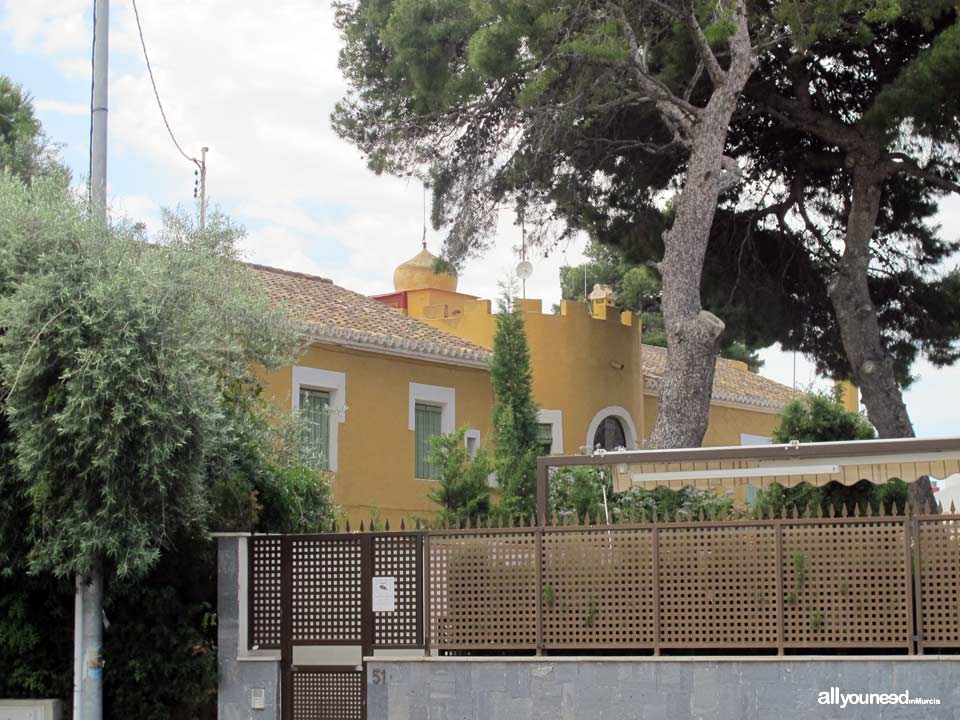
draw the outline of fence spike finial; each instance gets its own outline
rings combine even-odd
[[[874,515],[872,504],[868,499],[865,503],[866,508],[865,509],[865,516],[871,519]]]
[[[842,518],[846,518],[849,516],[848,507],[846,502],[845,502],[841,504],[841,508],[840,517]]]
[[[950,503],[949,510],[950,514],[955,514],[956,512],[955,502],[952,499]]]
[[[360,521],[359,532],[362,533],[364,532],[364,524],[363,520]]]
[[[853,517],[858,518],[862,517],[861,516],[861,512],[860,505],[859,503],[854,503],[853,513]]]
[[[401,517],[400,527],[400,531],[405,531],[406,528],[405,527],[404,519],[402,518]]]
[[[391,530],[390,529],[389,523],[389,519],[388,518],[385,522],[384,526],[384,530],[387,531]]]
[[[828,507],[828,517],[831,519],[835,518],[836,514],[836,509],[833,503],[830,503]]]
[[[938,514],[943,514],[943,506],[941,502],[937,501],[936,503],[937,507],[937,510]]]

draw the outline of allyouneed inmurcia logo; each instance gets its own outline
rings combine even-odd
[[[839,687],[833,687],[826,691],[818,692],[818,704],[839,706],[843,709],[849,705],[940,705],[940,698],[928,698],[912,697],[908,691],[897,693],[843,693]]]

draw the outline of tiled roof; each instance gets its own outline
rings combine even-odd
[[[718,359],[713,388],[712,399],[716,400],[779,410],[787,403],[802,394],[798,391],[745,369],[735,361],[724,359]],[[651,392],[655,394],[659,392],[666,361],[666,348],[643,344],[642,349],[642,361],[646,391]]]
[[[489,351],[468,341],[441,331],[364,295],[346,289],[325,278],[260,265],[250,264],[266,289],[269,299],[284,306],[291,320],[305,323],[308,334],[320,341],[347,344],[400,354],[413,354],[448,362],[485,366],[489,357]]]

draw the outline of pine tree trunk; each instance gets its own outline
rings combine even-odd
[[[657,448],[700,446],[706,431],[715,368],[724,326],[720,319],[701,308],[700,289],[704,258],[720,192],[736,183],[735,163],[724,157],[724,149],[731,116],[752,69],[752,57],[743,4],[738,3],[738,29],[731,41],[731,64],[723,83],[715,87],[709,102],[697,122],[684,188],[678,196],[676,220],[665,236],[665,255],[659,267],[663,281],[662,300],[667,343],[667,360],[660,392],[658,417],[650,442]]]
[[[861,157],[855,160],[851,201],[847,222],[845,246],[836,274],[829,283],[828,291],[840,332],[842,343],[856,383],[860,388],[869,418],[881,438],[908,438],[916,436],[891,362],[882,345],[877,311],[869,292],[868,275],[870,260],[870,243],[879,213],[883,176],[872,171],[870,159]],[[910,485],[911,500],[935,504],[929,479],[923,478]]]

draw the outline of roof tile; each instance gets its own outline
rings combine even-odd
[[[717,363],[712,396],[714,400],[726,401],[767,408],[780,409],[789,402],[803,394],[798,391],[743,368],[735,361],[719,358]],[[666,348],[644,344],[642,348],[642,362],[646,389],[658,393],[666,362]]]
[[[432,327],[376,300],[339,286],[326,278],[260,265],[251,264],[271,300],[285,307],[291,319],[306,323],[309,333],[320,339],[348,341],[380,348],[410,351],[435,356],[439,358],[466,361],[472,364],[485,364],[490,352],[475,344]]]

